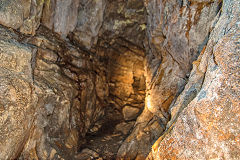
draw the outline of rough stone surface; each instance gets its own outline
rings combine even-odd
[[[158,138],[160,134],[164,131],[164,126],[161,125],[160,120],[158,117],[153,115],[150,111],[145,108],[145,109],[142,114],[138,118],[131,133],[130,134],[123,143],[119,149],[117,157],[119,159],[145,159],[145,158],[149,152],[147,151],[151,150],[151,146],[153,141]]]
[[[0,159],[17,159],[21,160],[30,159],[72,159],[145,159],[148,155],[148,159],[238,159],[239,155],[239,65],[239,50],[240,0],[97,0],[0,0],[0,148]]]
[[[102,26],[99,32],[99,37],[105,39],[109,39],[111,42],[111,44],[118,38],[120,37],[125,39],[133,44],[143,48],[143,42],[145,38],[146,25],[145,10],[146,12],[143,1],[134,0],[130,0],[126,1],[122,0],[117,1],[107,0],[107,1],[104,14],[104,18]]]
[[[53,159],[60,158],[67,159],[74,156],[82,146],[86,144],[86,136],[93,134],[100,134],[103,130],[105,123],[104,115],[111,115],[107,122],[111,124],[117,114],[121,114],[123,106],[127,104],[134,106],[140,111],[144,106],[145,89],[144,66],[143,62],[144,60],[143,40],[145,27],[139,27],[145,22],[143,19],[144,7],[142,3],[136,7],[137,1],[129,2],[121,2],[121,4],[116,6],[117,3],[112,1],[99,1],[79,2],[78,0],[66,1],[57,0],[41,1],[32,1],[24,0],[13,5],[19,6],[24,9],[17,12],[15,18],[21,14],[21,22],[16,27],[5,19],[0,23],[22,32],[33,36],[25,36],[21,34],[17,37],[10,38],[19,41],[28,45],[34,50],[31,61],[34,93],[37,95],[38,99],[34,107],[36,108],[28,137],[20,147],[21,151],[19,155],[19,159]],[[122,132],[120,137],[106,142],[106,151],[105,153],[112,157],[115,156],[120,143],[117,143],[115,147],[109,147],[109,144],[122,141],[124,137]],[[120,115],[113,126],[113,130],[116,124],[125,120]],[[109,114],[107,109],[108,103],[112,106],[114,111]],[[140,37],[137,44],[130,34]],[[117,14],[120,16],[116,21],[114,15]],[[65,38],[69,34],[69,39],[62,40],[61,37]],[[106,5],[112,9],[105,10]],[[104,13],[106,21],[103,23]],[[129,30],[126,34],[122,30]],[[8,13],[5,9],[3,15]],[[124,34],[127,37],[120,37]],[[4,4],[9,4],[5,0]],[[109,32],[111,36],[106,36]],[[19,60],[14,60],[15,64]],[[96,147],[101,147],[101,143]],[[113,37],[117,40],[112,41]],[[127,10],[128,14],[124,15]],[[100,28],[104,24],[105,27]],[[52,32],[59,33],[57,35]]]
[[[197,59],[198,56],[202,50],[208,39],[211,24],[219,9],[218,6],[220,5],[218,1],[194,1],[190,2],[183,0],[181,5],[179,5],[178,1],[163,1],[159,0],[157,1],[150,1],[146,2],[146,6],[149,13],[148,23],[149,53],[147,56],[147,86],[149,90],[146,99],[148,105],[148,109],[153,113],[161,117],[163,112],[167,112],[170,105],[173,100],[185,84],[190,72],[192,68],[192,62]]]
[[[35,35],[36,31],[38,28],[39,27],[42,15],[43,8],[44,6],[44,2],[48,2],[48,0],[47,1],[43,0],[21,0],[21,3],[24,9],[24,13],[23,15],[24,21],[20,28],[20,32],[25,33],[23,34]]]
[[[78,9],[80,1],[78,0],[49,0],[45,2],[45,3],[42,15],[42,24],[63,36],[64,37],[66,37],[68,33],[73,31],[75,28],[77,24],[78,16]]]
[[[16,29],[20,27],[23,23],[24,6],[21,4],[21,0],[1,0],[0,3],[0,24]]]
[[[0,131],[0,159],[15,159],[20,153],[29,136],[32,125],[34,119],[35,109],[37,98],[34,92],[33,81],[32,69],[31,62],[33,51],[32,49],[23,44],[18,43],[14,38],[18,36],[16,34],[9,32],[5,29],[1,27],[0,30],[0,62],[1,60],[0,69]]]
[[[125,135],[127,135],[134,125],[135,122],[133,121],[131,122],[124,122],[120,123],[117,125],[116,126],[116,131],[121,132]]]
[[[79,160],[89,160],[89,157],[91,157],[97,160],[102,160],[102,158],[98,156],[100,155],[95,152],[87,148],[85,149],[83,149],[80,154],[76,155],[75,158]]]
[[[184,90],[175,103],[171,108],[171,114],[172,118],[168,125],[168,128],[164,134],[154,145],[148,159],[239,159],[240,154],[239,135],[240,134],[239,125],[239,100],[239,72],[240,70],[239,65],[240,63],[239,58],[240,50],[239,39],[240,27],[239,25],[240,5],[239,1],[232,0],[234,1],[224,1],[220,17],[216,17],[216,21],[212,25],[213,29],[210,36],[206,49],[194,63],[194,67],[191,73],[189,81]]]
[[[111,103],[113,103],[117,108],[122,109],[126,105],[130,104],[135,107],[141,109],[144,107],[145,89],[144,62],[144,53],[142,49],[137,46],[132,44],[124,39],[118,39],[107,51],[109,54],[108,73],[109,71],[109,92],[111,99]]]
[[[73,33],[73,39],[83,46],[89,49],[90,48],[97,43],[98,38],[98,34],[103,22],[103,17],[106,4],[105,0],[91,0],[85,3],[81,3],[81,4],[79,8],[77,25]]]
[[[0,3],[0,24],[10,27],[14,29],[20,29],[20,33],[21,32],[25,34],[30,34],[34,35],[39,26],[41,21],[43,25],[44,25],[55,32],[59,34],[63,37],[66,37],[68,33],[73,31],[77,25],[78,19],[78,12],[80,1],[78,0],[65,0],[67,1],[59,0],[2,0]]]
[[[39,47],[36,56],[34,70],[34,79],[36,91],[39,98],[37,106],[38,110],[36,120],[34,124],[35,128],[24,149],[21,158],[26,159],[30,157],[34,158],[43,157],[47,159],[52,156],[52,159],[59,157],[66,159],[73,156],[77,152],[79,147],[84,143],[84,139],[82,139],[88,131],[93,123],[95,123],[103,114],[104,102],[108,93],[106,89],[103,72],[93,71],[99,67],[101,67],[101,64],[96,62],[92,63],[89,58],[89,56],[80,51],[76,47],[57,38],[57,36],[53,34],[49,34],[49,30],[43,27],[41,27],[36,36],[26,39],[26,42]],[[92,62],[97,59],[92,58]],[[56,152],[54,156],[52,152]]]
[[[25,37],[1,27],[1,42],[0,46],[1,56],[1,100],[1,141],[0,146],[1,150],[0,159],[14,159],[17,157],[20,159],[54,159],[59,158],[68,159],[74,156],[80,146],[86,142],[83,138],[92,126],[104,113],[105,103],[108,96],[108,88],[104,68],[104,64],[99,61],[98,57],[91,57],[71,44],[63,41],[45,27],[40,27],[35,37]]]
[[[20,29],[20,33],[21,32],[25,34],[30,34],[34,35],[36,31],[40,24],[40,22],[42,15],[42,11],[45,1],[43,0],[2,0],[0,3],[0,24],[10,27],[14,29]]]
[[[147,26],[147,39],[145,45],[147,49],[146,62],[146,90],[145,109],[138,119],[135,128],[131,134],[122,145],[118,153],[118,157],[131,157],[131,159],[138,158],[145,158],[150,150],[152,145],[163,132],[170,116],[168,112],[170,106],[182,90],[187,81],[190,72],[192,68],[192,63],[198,56],[202,50],[208,39],[211,24],[219,9],[220,1],[191,1],[191,2],[184,0],[179,3],[181,1],[169,0],[171,1],[157,0],[144,1],[148,13]],[[147,135],[146,131],[153,123],[157,129],[150,130]],[[146,145],[143,147],[138,147],[138,146]]]

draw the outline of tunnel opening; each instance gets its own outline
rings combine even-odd
[[[127,137],[131,132],[133,128],[137,118],[142,112],[144,108],[145,94],[146,85],[145,82],[145,72],[144,67],[145,57],[145,53],[144,49],[129,41],[125,39],[120,37],[113,40],[111,45],[107,45],[107,47],[104,47],[104,52],[107,53],[107,59],[106,63],[107,71],[107,78],[109,90],[106,107],[103,108],[104,112],[103,116],[99,117],[97,121],[90,126],[84,138],[86,142],[80,146],[78,150],[80,153],[77,157],[88,157],[88,154],[96,158],[99,156],[105,159],[117,159],[117,153],[122,143]]]

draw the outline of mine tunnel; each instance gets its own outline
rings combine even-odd
[[[239,74],[240,4],[239,0],[0,0],[0,160],[131,160],[220,159],[237,160],[240,156],[239,136],[240,132],[239,113],[240,103]]]

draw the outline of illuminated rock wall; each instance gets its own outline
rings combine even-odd
[[[239,0],[97,0],[0,0],[0,141],[0,160],[15,159],[78,159],[83,160],[91,158],[100,159],[224,159],[234,160],[240,158],[239,129],[239,108],[240,100],[239,74],[240,4]]]

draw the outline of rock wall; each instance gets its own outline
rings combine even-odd
[[[239,106],[240,102],[239,83],[239,62],[240,2],[235,0],[119,0],[2,0],[0,4],[0,98],[0,159],[79,159],[84,160],[92,157],[96,159],[203,159],[238,159],[240,146],[239,141]]]
[[[24,36],[7,30],[1,26],[1,61],[3,62],[1,68],[2,72],[1,91],[2,100],[1,109],[1,137],[1,150],[0,159],[14,159],[21,154],[20,159],[52,159],[61,157],[67,159],[76,153],[80,145],[84,143],[83,137],[97,120],[104,115],[104,110],[108,95],[108,86],[107,84],[104,64],[99,61],[97,56],[92,56],[67,42],[60,39],[45,27],[40,27],[33,37]],[[4,98],[5,95],[10,98]]]
[[[197,60],[193,62],[193,69],[191,72],[188,82],[183,91],[171,107],[171,120],[168,124],[165,132],[152,147],[152,151],[149,155],[148,159],[239,159],[240,154],[239,151],[240,147],[238,138],[240,133],[239,126],[239,75],[239,55],[240,51],[239,38],[240,28],[239,24],[240,4],[237,0],[230,1],[226,0],[223,4],[223,7],[214,20],[211,26],[211,33],[207,44]]]
[[[188,81],[189,74],[192,68],[192,62],[197,59],[198,56],[208,41],[209,34],[211,30],[210,26],[221,8],[221,1],[198,1],[154,0],[144,1],[148,13],[147,32],[147,38],[145,45],[147,50],[146,61],[146,95],[145,104],[146,106],[143,112],[138,118],[133,131],[129,137],[125,141],[119,150],[118,155],[120,157],[135,159],[144,159],[150,151],[153,144],[164,131],[167,123],[170,119],[169,108],[172,102],[174,102],[182,91],[185,85]]]
[[[27,143],[23,152],[23,159],[27,159],[32,156],[36,156],[32,158],[40,157],[44,159],[53,159],[59,156],[66,159],[72,156],[84,142],[83,138],[91,127],[104,113],[105,102],[108,95],[106,80],[106,76],[104,72],[104,64],[99,62],[97,57],[92,57],[88,54],[81,51],[76,47],[65,41],[63,41],[53,34],[49,34],[50,31],[44,27],[40,27],[37,32],[36,36],[23,39],[29,44],[34,45],[37,49],[34,70],[34,79],[36,91],[39,100],[37,106],[38,110],[35,123],[36,127]]]
[[[29,136],[32,125],[34,121],[34,115],[36,110],[37,98],[36,94],[34,92],[33,72],[31,64],[32,56],[34,50],[26,45],[17,42],[18,35],[11,32],[1,27],[0,30],[0,57],[1,61],[0,68],[1,81],[0,86],[0,99],[1,97],[0,106],[0,151],[1,149],[0,159],[15,159],[21,152]]]
[[[144,65],[144,53],[143,44],[145,29],[144,5],[135,1],[117,3],[113,1],[101,0],[82,1],[76,0],[65,1],[59,0],[11,0],[0,2],[0,20],[1,38],[1,80],[1,122],[0,159],[77,159],[85,157],[78,152],[88,143],[86,136],[101,132],[106,119],[109,123],[120,113],[120,126],[128,126],[123,132],[126,136],[132,127],[137,117],[141,112],[144,106],[145,88]],[[107,110],[117,110],[111,113]],[[117,132],[122,132],[118,127]],[[132,36],[136,36],[137,40]]]

